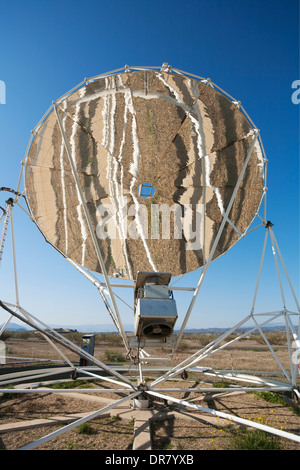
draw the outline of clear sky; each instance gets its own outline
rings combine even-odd
[[[0,79],[5,83],[6,103],[0,105],[0,185],[15,188],[31,132],[51,103],[85,78],[126,66],[160,66],[164,61],[176,68],[210,79],[240,101],[260,131],[268,160],[268,219],[274,223],[274,231],[295,289],[299,293],[299,106],[292,101],[292,82],[300,79],[299,64],[299,2],[295,0],[284,1],[238,0],[153,0],[149,2],[142,0],[94,0],[83,2],[76,0],[22,1],[1,2],[0,52]],[[111,323],[97,290],[47,243],[34,225],[17,206],[14,211],[20,304],[27,310],[48,324]],[[231,326],[247,315],[251,307],[265,231],[263,227],[240,241],[226,254],[211,265],[187,327],[202,327]],[[280,310],[282,306],[271,249],[269,244],[258,299],[258,311]],[[0,272],[0,300],[15,303],[13,270],[9,230]],[[177,297],[180,316],[178,326],[188,304],[188,294]],[[120,304],[121,315],[125,323],[132,323],[132,311]],[[194,286],[201,272],[188,274],[184,283]],[[0,193],[0,206],[4,206],[9,193]],[[291,296],[287,295],[289,308],[295,309]],[[0,325],[8,317],[0,313]]]

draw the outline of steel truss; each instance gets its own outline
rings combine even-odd
[[[68,373],[74,377],[80,375],[103,380],[118,387],[111,389],[93,389],[93,392],[122,392],[128,395],[110,405],[100,409],[34,442],[22,449],[33,449],[84,422],[99,416],[118,405],[135,399],[144,398],[150,399],[156,398],[168,401],[252,427],[295,441],[300,443],[300,436],[204,407],[172,397],[170,393],[180,391],[208,392],[209,388],[160,388],[161,384],[189,372],[205,377],[216,377],[247,384],[234,386],[234,390],[247,391],[270,390],[276,392],[290,391],[299,400],[299,385],[300,317],[299,305],[273,231],[272,224],[267,221],[266,209],[267,193],[266,181],[267,177],[267,162],[258,130],[254,126],[252,143],[225,213],[218,233],[208,257],[202,269],[196,287],[183,288],[172,285],[172,290],[191,290],[193,294],[178,335],[172,345],[173,353],[177,350],[186,326],[215,252],[219,240],[226,224],[230,223],[229,216],[233,203],[255,145],[259,140],[264,156],[264,178],[265,184],[260,204],[255,217],[261,219],[258,226],[239,235],[243,236],[261,227],[265,227],[265,237],[251,311],[245,318],[207,345],[174,367],[152,368],[143,363],[152,361],[147,352],[140,347],[136,363],[130,366],[130,372],[135,371],[137,375],[137,382],[133,382],[124,373],[126,369],[109,366],[83,350],[24,309],[20,304],[19,297],[14,232],[13,213],[14,206],[18,206],[36,223],[27,202],[24,169],[26,163],[27,153],[23,162],[16,190],[5,188],[0,189],[10,191],[13,195],[7,202],[0,219],[3,223],[3,227],[0,245],[0,264],[2,258],[8,225],[10,220],[11,228],[15,291],[15,304],[0,300],[0,305],[9,315],[0,332],[0,336],[14,316],[39,332],[59,354],[67,366],[19,373],[2,375],[0,381],[0,393],[8,391],[12,393],[33,393],[49,391],[43,388],[6,388],[12,385],[21,384],[29,380],[38,381],[62,373]],[[228,370],[216,370],[205,366],[205,360],[253,332],[257,332],[262,336],[281,372],[279,380],[275,380],[263,372]],[[113,284],[108,277],[103,260],[90,220],[83,193],[74,166],[57,109],[57,105],[77,88],[103,76],[98,76],[87,79],[58,100],[53,105],[80,198],[94,246],[102,271],[104,281],[100,281],[92,274],[62,254],[66,260],[84,275],[98,290],[108,312],[122,338],[126,350],[130,357],[129,339],[124,330],[116,299],[126,302],[113,291],[114,287],[134,288],[133,284]],[[275,312],[255,313],[255,307],[268,237],[271,242],[283,307]],[[290,368],[286,369],[268,340],[263,330],[265,326],[282,318],[285,324]],[[288,310],[279,267],[280,262],[283,269],[296,305],[296,311]],[[65,355],[57,345],[61,346],[92,363],[92,367],[78,367]],[[236,104],[253,124],[239,102],[235,100],[209,80],[174,69],[165,63],[161,69],[196,77],[217,88]],[[150,384],[146,384],[144,375],[150,371],[158,376]],[[147,67],[125,67],[125,71],[147,69]],[[244,334],[239,331],[250,324],[250,328]],[[124,70],[120,69],[103,75],[106,76]],[[49,109],[38,125],[43,121],[50,111]],[[70,390],[59,390],[59,393],[68,393]],[[263,206],[263,215],[258,214]],[[222,390],[233,390],[232,386]],[[21,204],[20,200],[25,201],[25,207]],[[23,181],[23,191],[19,192]],[[230,338],[235,332],[236,338]],[[88,388],[79,390],[87,392]],[[160,376],[159,370],[163,371]]]

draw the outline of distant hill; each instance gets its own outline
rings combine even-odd
[[[29,329],[30,328],[14,323],[9,323],[6,327],[5,329],[8,331],[28,331]],[[2,324],[1,326],[0,324],[0,329],[2,328],[4,324]]]
[[[108,324],[88,324],[84,325],[56,324],[49,324],[50,328],[55,329],[65,329],[76,330],[83,333],[112,332],[117,332],[116,328],[112,325]],[[8,331],[28,331],[32,330],[32,328],[14,323],[10,323],[4,328]],[[133,325],[124,325],[125,331],[133,331]],[[0,329],[4,326],[2,325],[4,324],[0,325]]]
[[[50,325],[52,329],[57,328],[64,328],[68,329],[77,330],[78,332],[87,333],[113,332],[118,332],[114,325],[106,324],[95,324],[73,325]],[[198,333],[217,334],[221,334],[229,330],[229,327],[225,328],[212,327],[208,328],[189,328],[185,329],[185,333]],[[263,331],[281,331],[286,328],[282,325],[273,325],[275,326],[269,326],[263,327]],[[130,324],[123,324],[125,332],[134,332],[134,327]],[[244,332],[253,328],[247,327],[236,330],[239,332]],[[174,330],[174,333],[179,333],[179,330]]]
[[[185,329],[184,333],[197,333],[216,334],[221,334],[229,330],[230,328],[231,327],[223,328],[215,327],[212,327],[208,328],[198,328],[200,329],[195,328]],[[262,330],[271,332],[272,331],[280,331],[285,330],[285,326],[283,325],[276,325],[272,326],[266,326],[262,327]],[[239,333],[249,331],[253,329],[253,327],[246,327],[244,328],[240,328],[235,331]],[[175,331],[175,333],[179,333],[179,329],[178,331]]]
[[[116,328],[110,324],[85,324],[81,325],[59,324],[51,324],[50,327],[54,329],[59,329],[57,328],[76,330],[79,332],[86,333],[115,332],[117,332]],[[211,327],[209,328],[187,328],[184,333],[195,333],[218,334],[222,334],[230,328],[218,328]],[[6,328],[7,331],[28,331],[32,329],[28,327],[14,323],[9,323]],[[286,328],[282,325],[275,325],[273,326],[267,326],[262,329],[265,331],[281,331]],[[125,324],[124,327],[125,332],[134,332],[133,325],[129,324]],[[244,332],[253,328],[248,328],[240,328],[239,332],[243,331]],[[176,330],[173,332],[178,333],[180,330]],[[0,330],[3,325],[4,324],[0,325]]]

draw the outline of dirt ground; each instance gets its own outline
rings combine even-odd
[[[11,430],[0,433],[0,450],[13,450],[18,449],[62,427],[68,423],[55,423],[56,417],[79,413],[88,413],[101,409],[104,405],[87,400],[87,395],[104,397],[103,393],[97,393],[83,393],[85,399],[64,394],[52,393],[6,394],[0,397],[0,426],[11,422]],[[226,420],[212,420],[209,414],[180,405],[176,405],[155,399],[151,405],[151,409],[168,411],[168,417],[158,420],[153,420],[150,425],[153,450],[230,450],[234,448],[234,438],[242,433],[244,428],[240,425]],[[172,392],[172,396],[203,406],[296,434],[300,434],[300,417],[290,407],[280,403],[271,403],[253,393],[218,393]],[[97,418],[89,421],[89,427],[84,432],[77,427],[38,447],[39,450],[132,450],[134,431],[134,419],[119,419],[112,410],[111,415]],[[274,373],[276,369],[269,359],[264,348],[251,343],[243,343],[241,348],[233,348],[217,357],[211,357],[204,365],[213,368],[217,363],[219,368],[234,369],[245,369],[249,366],[260,364],[264,369]],[[172,382],[165,382],[162,386],[174,388],[182,385],[186,388],[197,387],[201,388],[212,387],[215,380],[210,377],[198,376]],[[45,358],[51,355],[46,342],[37,342],[33,344],[26,344],[26,350],[32,352],[32,356]],[[51,418],[54,423],[23,429],[16,429],[13,425],[38,418]],[[300,450],[300,445],[294,441],[276,437],[281,450]],[[25,345],[18,341],[11,344],[11,354],[17,356],[24,352]],[[278,348],[277,353],[283,363],[288,360],[286,350]],[[88,386],[94,388],[108,386],[100,381],[95,383],[89,382]],[[121,399],[120,394],[107,393],[105,399]],[[185,351],[173,360],[179,361],[189,353]],[[146,378],[151,384],[152,377]]]
[[[168,419],[156,420],[151,423],[152,443],[153,450],[232,450],[232,438],[243,429],[238,425],[224,420],[210,421],[210,417],[199,411],[191,410],[187,407],[179,407],[157,402],[152,405],[154,408],[168,410]],[[195,393],[177,393],[176,395],[205,407],[212,407],[217,410],[290,432],[299,433],[299,416],[293,413],[290,408],[281,404],[272,404],[250,393],[230,394],[225,394],[207,398],[205,402],[202,395],[195,401]],[[18,423],[39,418],[50,418],[54,421],[56,417],[81,412],[88,413],[104,407],[86,400],[86,392],[83,400],[74,398],[70,399],[68,394],[61,395],[56,393],[43,394],[37,393],[31,393],[18,396],[11,395],[0,400],[0,424]],[[114,415],[96,418],[90,422],[90,433],[79,434],[79,428],[75,428],[37,448],[42,450],[132,450],[134,426],[133,420],[123,420]],[[34,427],[21,430],[16,429],[0,434],[0,450],[11,450],[18,449],[60,428],[65,423]],[[287,450],[300,450],[300,444],[280,437],[280,448]],[[179,386],[177,382],[169,386]]]
[[[281,372],[281,369],[271,353],[265,345],[258,344],[255,340],[248,340],[233,343],[231,347],[219,351],[208,357],[196,365],[220,369],[251,370],[257,371],[258,367],[265,371],[276,372]],[[25,357],[33,361],[37,358],[56,360],[62,359],[50,344],[45,341],[37,340],[10,340],[5,340],[7,352],[7,356],[13,357],[14,362],[18,362],[18,358]],[[183,346],[178,353],[174,355],[168,364],[173,366],[197,351],[201,346],[197,346],[193,341],[183,340]],[[94,356],[104,362],[107,362],[105,355],[106,350],[112,350],[125,358],[124,352],[124,348],[119,346],[108,346],[104,343],[95,346]],[[278,346],[274,348],[280,362],[289,370],[289,357],[287,348],[282,346]],[[169,351],[157,348],[153,350],[149,349],[148,352],[155,357],[169,357]],[[72,361],[78,361],[77,355],[59,346],[59,349]],[[161,364],[157,362],[155,365]]]

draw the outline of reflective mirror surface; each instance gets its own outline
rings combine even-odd
[[[208,256],[253,140],[253,127],[238,106],[217,89],[202,81],[179,74],[148,69],[116,74],[97,79],[85,85],[58,102],[35,131],[26,161],[26,192],[29,205],[37,225],[48,240],[63,254],[92,271],[101,272],[80,194],[70,163],[72,159],[88,212],[88,216],[101,252],[108,275],[134,280],[138,271],[153,271],[170,272],[175,276],[192,271],[202,266]],[[228,251],[252,222],[260,202],[264,185],[264,166],[261,148],[257,140],[215,252],[214,258]]]

